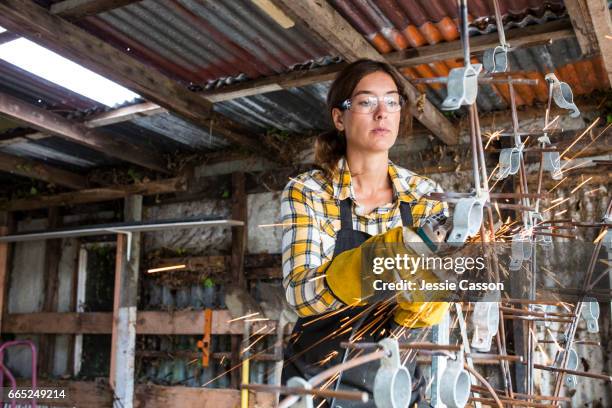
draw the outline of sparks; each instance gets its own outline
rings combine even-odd
[[[570,197],[568,197],[561,201],[546,209],[541,212],[544,213],[545,213],[556,207],[569,200],[570,200]]]
[[[259,312],[255,312],[255,313],[248,314],[237,318],[232,319],[227,321],[227,323],[230,323],[241,320],[258,315],[259,315]]]
[[[575,193],[581,187],[590,181],[593,177],[589,177],[573,189],[570,193],[571,194]]]

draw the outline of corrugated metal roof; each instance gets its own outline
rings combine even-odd
[[[127,51],[139,59],[188,84],[204,84],[210,80],[243,74],[250,79],[288,71],[294,65],[331,54],[331,50],[316,42],[306,28],[297,24],[292,28],[285,30],[249,0],[239,0],[230,2],[181,0],[169,0],[165,1],[145,0],[82,20],[79,24],[85,29]]]
[[[330,4],[358,31],[367,38],[378,51],[384,54],[398,50],[459,39],[457,2],[453,0],[426,0],[422,1],[408,0],[329,0]],[[500,8],[505,26],[522,25],[532,22],[542,22],[559,17],[565,11],[562,0],[499,0]],[[489,0],[468,0],[468,7],[471,21],[470,30],[471,35],[496,31],[492,6]]]
[[[58,112],[63,112],[75,110],[88,110],[102,107],[103,105],[84,96],[78,94],[30,73],[1,59],[0,60],[0,91],[22,99],[32,104]]]
[[[218,88],[228,84],[276,74],[333,64],[342,61],[328,45],[318,43],[307,27],[297,25],[290,29],[283,29],[250,0],[219,2],[211,0],[145,0],[76,22],[83,28],[195,90]],[[452,0],[328,0],[340,13],[382,53],[458,39],[456,1]],[[330,83],[322,83],[216,103],[214,109],[259,134],[271,131],[305,133],[326,128],[325,99]],[[552,44],[517,50],[510,54],[512,76],[539,79],[538,87],[516,86],[518,105],[545,102],[547,95],[543,74],[554,70],[560,79],[568,82],[578,96],[609,87],[600,57],[582,61],[576,40],[562,40]],[[108,126],[103,129],[109,136],[161,152],[206,152],[225,148],[230,144],[213,129],[200,129],[171,114],[136,118],[129,122]],[[32,103],[42,103],[46,107],[73,117],[86,116],[88,112],[107,109],[98,104],[0,61],[0,89]],[[74,154],[82,147],[56,138],[4,147],[21,156],[44,159],[68,167],[84,168],[114,163],[98,154]],[[504,24],[507,29],[567,17],[562,0],[500,0]],[[492,7],[487,0],[469,0],[471,19],[470,34],[474,36],[496,31]],[[480,86],[478,105],[481,112],[507,109],[509,98],[507,85]],[[461,60],[448,60],[403,68],[404,73],[411,78],[446,76],[451,68],[464,65]],[[437,106],[447,94],[444,84],[418,85]]]
[[[326,107],[325,101],[330,82],[322,83],[246,97],[219,103],[214,105],[215,110],[226,116],[231,117],[249,128],[259,131],[271,130],[275,129],[289,132],[302,133],[327,128]]]
[[[13,144],[0,148],[0,151],[17,156],[41,161],[47,164],[73,171],[80,171],[106,165],[116,165],[121,163],[121,161],[114,159],[103,154],[73,142],[57,137],[49,137],[49,138]]]

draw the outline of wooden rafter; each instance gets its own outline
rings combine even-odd
[[[350,62],[363,58],[381,61],[388,60],[382,55],[334,9],[327,2],[312,0],[295,1],[291,0],[275,0],[277,4],[293,19],[300,21],[320,36],[324,38],[338,50],[343,58]],[[404,79],[403,83],[404,89],[409,98],[409,112],[434,134],[447,144],[456,144],[458,140],[458,129],[427,99],[422,100],[420,92],[414,86]]]
[[[50,183],[75,189],[82,189],[87,188],[88,183],[87,178],[79,174],[74,173],[54,167],[32,160],[15,156],[0,152],[0,171],[2,171],[26,177],[30,177]]]
[[[78,19],[99,14],[140,1],[141,0],[66,0],[52,4],[50,8],[51,13],[65,18],[74,19]]]
[[[96,128],[130,121],[136,118],[155,115],[168,112],[167,110],[157,105],[149,102],[142,103],[115,109],[88,117],[82,124],[88,128]],[[39,140],[51,137],[50,135],[39,132],[22,134],[12,137],[8,137],[4,139],[0,140],[0,146],[5,146],[17,143],[21,143],[30,140]]]
[[[26,211],[35,209],[46,208],[53,206],[61,206],[81,204],[108,201],[124,198],[132,194],[151,195],[171,193],[187,190],[186,181],[184,177],[179,177],[170,179],[127,185],[121,185],[90,189],[58,194],[54,195],[40,196],[33,198],[15,200],[0,205],[2,210],[11,211]]]
[[[2,329],[2,333],[29,334],[110,334],[112,330],[113,313],[109,312],[88,312],[84,313],[64,312],[53,313],[43,312],[16,314],[5,314]],[[202,335],[202,328],[204,324],[204,312],[192,310],[170,312],[160,311],[138,311],[136,325],[136,332],[140,335]],[[244,329],[244,320],[233,321],[228,310],[213,310],[213,322],[211,334],[216,335],[234,334],[241,335]],[[251,326],[252,330],[256,330],[266,325],[271,331],[276,325],[276,321],[269,320],[264,322],[253,322]],[[49,321],[55,324],[49,325]]]
[[[612,84],[612,14],[608,7],[608,2],[605,0],[576,0],[565,2],[577,39],[583,54],[589,56],[597,53],[601,54],[610,84]]]
[[[146,65],[129,55],[118,50],[109,44],[61,18],[52,14],[32,1],[6,0],[0,2],[0,25],[11,31],[38,43],[132,90],[147,99],[175,113],[198,126],[207,129],[212,127],[214,131],[230,141],[255,153],[269,157],[279,157],[277,150],[261,142],[257,136],[248,133],[241,125],[212,111],[212,103],[200,95],[192,92],[182,85],[166,76],[154,68]]]
[[[0,92],[0,113],[35,129],[70,140],[113,157],[148,168],[167,173],[164,158],[137,146],[115,141],[93,129],[88,128],[81,124],[69,120],[59,115],[27,103],[10,95]]]

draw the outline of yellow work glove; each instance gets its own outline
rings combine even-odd
[[[330,262],[322,266],[326,276],[326,282],[329,288],[336,297],[346,304],[353,305],[364,305],[362,286],[362,275],[364,250],[374,250],[374,255],[391,258],[400,255],[418,256],[425,253],[430,256],[431,252],[426,252],[425,245],[418,245],[423,241],[409,228],[396,227],[384,233],[372,237],[359,247],[344,252],[337,256]],[[441,320],[448,306],[445,302],[423,302],[426,294],[420,291],[414,291],[410,293],[411,301],[401,301],[402,297],[398,296],[399,306],[394,316],[396,322],[405,326],[420,327],[436,324]],[[399,271],[400,277],[405,280],[416,281],[420,287],[420,281],[436,282],[439,280],[429,271],[419,269],[415,274]],[[408,240],[411,247],[407,249],[404,243],[404,239]],[[367,255],[373,257],[372,252]]]
[[[336,297],[346,304],[353,305],[363,305],[362,296],[362,260],[363,250],[370,245],[382,248],[389,247],[398,247],[397,243],[403,243],[402,232],[402,227],[396,227],[384,233],[372,237],[359,247],[343,252],[321,268],[325,271],[327,285]],[[395,256],[392,254],[385,254],[388,256]]]

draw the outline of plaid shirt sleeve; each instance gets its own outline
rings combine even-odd
[[[301,180],[292,180],[286,185],[281,198],[281,220],[283,224],[282,251],[283,280],[287,301],[301,317],[316,315],[335,310],[344,304],[332,294],[325,282],[324,275],[329,263],[321,252],[321,233],[315,213],[312,195],[317,193],[312,192]],[[415,226],[422,225],[425,218],[441,212],[448,216],[448,204],[439,201],[429,200],[422,197],[413,205],[412,210]],[[435,191],[442,192],[439,185],[428,179],[416,176],[411,178],[409,185],[410,190],[417,191],[420,195]]]
[[[311,193],[302,183],[292,180],[284,189],[281,200],[281,217],[283,225],[282,251],[283,265],[283,284],[286,291],[286,297],[289,303],[301,317],[319,314],[340,308],[342,303],[334,297],[325,284],[324,273],[321,251],[321,238],[318,224],[314,214]]]

